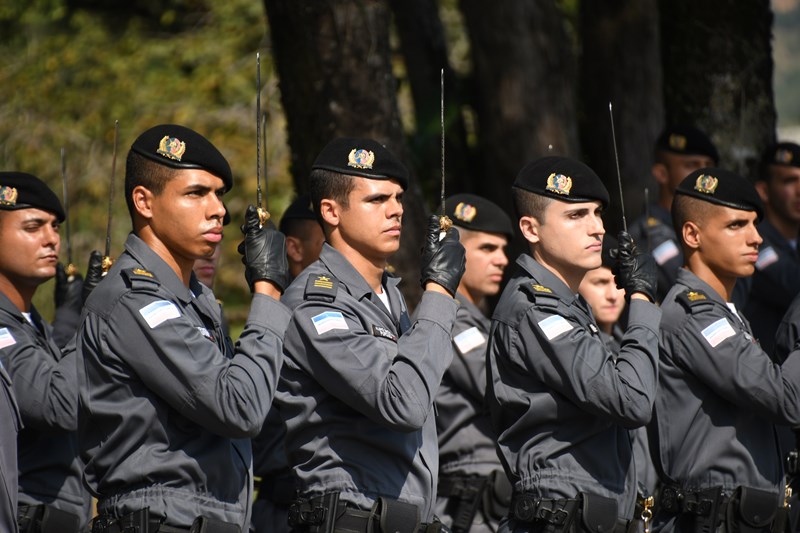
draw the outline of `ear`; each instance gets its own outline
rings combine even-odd
[[[149,220],[153,217],[152,206],[154,196],[151,191],[143,186],[139,185],[134,188],[132,192],[133,205],[137,213],[142,217]]]
[[[337,227],[340,222],[341,207],[335,200],[329,199],[324,199],[320,201],[320,214],[323,221],[327,224],[333,227]]]
[[[524,216],[519,219],[519,227],[524,238],[529,242],[533,244],[539,243],[540,239],[538,232],[540,224],[536,218],[531,216]]]
[[[303,250],[302,243],[300,239],[294,236],[286,236],[285,240],[286,242],[286,246],[287,256],[293,261],[297,263],[301,262],[303,258]]]
[[[695,222],[688,221],[684,223],[682,230],[682,237],[687,247],[693,250],[697,250],[701,245],[701,231]]]
[[[662,163],[656,163],[652,165],[651,170],[652,174],[659,185],[668,185],[669,181],[669,173],[667,167]]]
[[[756,180],[754,185],[763,203],[767,205],[769,198],[768,187],[768,183],[763,180]]]

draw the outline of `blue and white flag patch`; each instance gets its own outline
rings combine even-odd
[[[8,328],[0,328],[0,349],[16,344],[16,341],[12,335]]]
[[[180,311],[174,303],[166,300],[160,300],[147,305],[139,310],[139,312],[152,330],[154,328],[168,320],[180,317]]]
[[[658,265],[663,265],[671,259],[675,257],[679,254],[679,250],[676,244],[671,240],[666,240],[666,241],[654,248],[652,254],[654,259]]]
[[[775,250],[772,246],[768,246],[759,252],[758,258],[755,264],[755,266],[758,270],[762,270],[767,267],[779,260],[779,256]]]
[[[562,334],[574,328],[566,319],[558,315],[553,315],[537,323],[549,341],[552,340]]]
[[[320,335],[332,330],[348,330],[349,328],[341,312],[327,311],[315,316],[311,318],[318,335]]]
[[[716,347],[724,340],[735,335],[736,331],[725,318],[721,318],[702,330],[701,333],[711,347]]]
[[[465,354],[474,349],[486,343],[486,339],[479,329],[476,327],[472,327],[455,336],[453,339],[457,347],[461,354]]]

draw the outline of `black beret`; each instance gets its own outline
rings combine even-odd
[[[602,266],[613,270],[616,264],[616,258],[612,257],[611,252],[618,248],[618,240],[613,236],[609,234],[605,234],[603,238],[601,254]]]
[[[233,183],[232,173],[228,161],[210,141],[198,133],[184,126],[172,124],[163,124],[148,129],[135,140],[130,150],[155,162],[174,169],[201,169],[220,177],[224,182],[227,191],[231,190]]]
[[[499,206],[488,200],[476,195],[463,193],[454,195],[446,199],[445,204],[446,215],[450,218],[455,226],[461,227],[469,230],[506,235],[510,238],[513,234],[512,223],[510,218]]]
[[[675,193],[687,195],[701,200],[735,209],[747,211],[755,211],[759,221],[763,216],[764,208],[761,200],[754,186],[745,178],[733,172],[719,168],[711,167],[696,170],[689,174],[677,187]]]
[[[605,208],[609,202],[609,194],[605,186],[595,172],[585,164],[570,158],[559,156],[547,156],[534,161],[528,164],[520,171],[513,184],[514,187],[567,202],[582,202],[599,200]]]
[[[707,135],[702,131],[694,126],[682,125],[677,125],[664,129],[656,141],[656,149],[682,155],[702,155],[710,157],[716,166],[719,162],[719,155],[716,147]]]
[[[761,165],[775,165],[800,167],[800,146],[791,142],[781,142],[770,145],[766,148],[762,154]]]
[[[408,187],[409,174],[406,168],[389,150],[379,143],[371,139],[349,138],[336,138],[324,147],[315,160],[312,169],[321,169],[336,172],[342,174],[382,180],[396,179],[400,183],[404,190]]]
[[[21,172],[0,172],[0,209],[7,210],[14,210],[30,208],[41,209],[55,214],[59,222],[64,221],[65,215],[62,205],[55,193],[40,179],[30,174]]]
[[[309,194],[304,194],[297,197],[287,208],[284,212],[280,220],[279,229],[282,233],[286,234],[286,223],[290,220],[309,220],[316,221],[317,219],[311,204],[311,199]]]

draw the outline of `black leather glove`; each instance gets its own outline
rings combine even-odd
[[[64,265],[58,263],[56,267],[55,286],[54,296],[56,308],[67,306],[72,307],[80,313],[83,303],[81,296],[83,285],[83,280],[81,275],[77,273],[71,277],[67,275]]]
[[[82,295],[82,301],[85,303],[93,289],[99,284],[103,277],[102,260],[102,255],[99,251],[95,250],[90,253],[90,254],[85,281],[84,280]]]
[[[441,241],[439,240],[440,232],[439,216],[430,215],[421,261],[421,283],[424,289],[426,282],[431,281],[437,283],[449,292],[451,296],[455,294],[465,270],[465,249],[459,241],[459,235],[457,230],[451,227]]]
[[[248,205],[245,217],[245,224],[240,227],[244,235],[244,240],[238,245],[238,252],[243,256],[242,261],[245,266],[245,277],[252,292],[255,281],[266,280],[273,282],[282,291],[286,288],[289,282],[289,272],[285,241],[285,236],[275,229],[271,221],[260,228],[258,212],[254,206]]]
[[[617,287],[626,291],[626,296],[629,300],[632,294],[638,292],[647,296],[651,302],[655,302],[657,283],[657,266],[651,254],[638,251],[630,234],[621,230],[618,235],[619,247],[612,251],[612,257],[616,257],[616,264],[614,270]]]

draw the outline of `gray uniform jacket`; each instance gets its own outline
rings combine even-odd
[[[747,323],[733,312],[713,289],[688,270],[681,269],[677,282],[662,305],[663,314],[660,337],[660,380],[655,412],[659,457],[653,459],[661,465],[666,480],[689,490],[721,486],[727,494],[741,485],[783,494],[783,466],[776,439],[775,424],[797,424],[800,420],[800,356],[796,351],[781,365],[774,364],[754,339]]]
[[[636,491],[636,475],[629,429],[645,425],[650,419],[656,390],[657,370],[657,332],[660,316],[658,307],[641,299],[632,301],[629,325],[618,354],[614,354],[605,344],[585,301],[571,292],[562,281],[526,253],[518,258],[516,271],[506,287],[494,312],[487,356],[487,395],[502,460],[516,491],[532,492],[544,498],[574,498],[581,491],[617,499],[619,517],[632,518]]]
[[[0,364],[0,531],[12,533],[17,533],[18,529],[16,511],[17,511],[18,491],[17,442],[17,437],[22,425],[17,404],[14,397],[12,383],[1,361]]]
[[[379,495],[419,506],[423,522],[432,520],[438,467],[438,448],[433,404],[442,376],[452,358],[451,333],[458,305],[456,300],[438,293],[424,292],[413,323],[409,320],[401,292],[397,286],[400,279],[384,275],[384,286],[392,308],[388,311],[363,278],[339,252],[325,243],[319,260],[307,268],[290,286],[285,297],[304,299],[295,309],[285,337],[285,360],[279,391],[280,410],[286,424],[288,460],[298,477],[302,494],[341,491],[340,499],[368,510]]]
[[[630,233],[639,249],[650,251],[658,267],[657,300],[662,301],[671,287],[675,282],[678,271],[684,262],[681,247],[674,231],[670,212],[657,204],[650,204],[650,217],[643,216],[636,220],[630,227]]]
[[[39,327],[33,326],[4,294],[0,294],[0,360],[10,376],[24,427],[18,434],[19,503],[29,505],[47,504],[80,517],[81,526],[88,524],[90,509],[90,496],[81,483],[82,465],[79,458],[77,430],[77,405],[78,399],[75,354],[74,349],[60,350],[52,338],[52,329],[40,316],[35,308],[31,306],[31,318]]]
[[[254,294],[248,319],[235,350],[222,333],[220,309],[212,293],[192,276],[189,289],[160,257],[133,233],[126,240],[125,251],[85,303],[84,320],[78,334],[82,451],[86,461],[85,480],[98,498],[98,511],[116,517],[147,507],[171,526],[188,527],[198,515],[238,524],[245,531],[249,520],[252,491],[252,456],[250,439],[259,432],[272,400],[281,363],[282,336],[289,317],[288,309],[270,297]]]
[[[758,225],[758,230],[763,239],[751,284],[744,312],[751,324],[754,336],[758,339],[764,351],[771,355],[774,353],[774,340],[777,327],[792,301],[800,292],[800,256],[797,251],[767,220]]]
[[[488,410],[485,405],[486,374],[485,370],[487,341],[491,322],[476,306],[457,292],[456,297],[460,304],[452,332],[455,355],[443,378],[436,397],[437,416],[436,420],[439,439],[440,461],[440,474],[488,475],[493,471],[502,469],[497,453]]]

